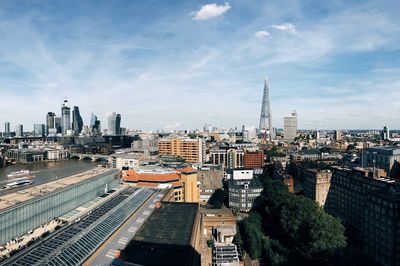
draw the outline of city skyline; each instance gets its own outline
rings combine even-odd
[[[295,1],[273,1],[269,2],[259,1],[198,2],[194,1],[147,3],[68,2],[56,4],[44,1],[21,5],[14,1],[2,1],[0,5],[0,32],[2,39],[0,46],[0,94],[3,100],[0,122],[11,121],[11,129],[21,123],[28,131],[36,123],[46,123],[45,117],[48,112],[55,112],[59,117],[62,100],[66,95],[72,106],[79,106],[85,126],[89,124],[91,112],[98,114],[102,125],[106,125],[105,114],[111,110],[123,115],[123,127],[149,130],[202,128],[205,123],[228,128],[243,125],[258,125],[264,78],[268,76],[273,127],[283,128],[283,116],[292,110],[298,110],[298,129],[380,129],[386,125],[391,129],[400,129],[400,97],[399,66],[399,19],[396,13],[400,6],[397,1],[361,1],[324,3],[316,2],[306,4]]]

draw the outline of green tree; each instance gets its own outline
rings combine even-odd
[[[344,228],[340,221],[324,212],[314,201],[303,197],[296,197],[295,200],[286,201],[282,208],[280,216],[281,228],[287,244],[292,247],[303,256],[309,259],[316,257],[321,258],[326,258],[333,254],[334,252],[346,247],[346,239],[344,235]]]

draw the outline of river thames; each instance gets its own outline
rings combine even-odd
[[[24,169],[30,170],[32,172],[34,184],[29,186],[32,186],[42,184],[47,182],[52,181],[69,176],[92,169],[98,166],[99,162],[93,162],[89,160],[70,159],[70,160],[59,161],[53,162],[41,162],[30,164],[25,164],[11,165],[4,167],[0,167],[0,189],[6,184],[11,182],[18,178],[8,178],[7,174]],[[27,186],[18,188],[5,190],[0,190],[0,195],[16,191],[22,189],[29,187]]]

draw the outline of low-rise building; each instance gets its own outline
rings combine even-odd
[[[210,197],[214,194],[215,190],[223,187],[224,172],[221,170],[213,170],[209,169],[207,170],[199,170],[197,173],[197,177],[200,187],[199,186],[200,194],[200,202],[205,204],[209,201]]]

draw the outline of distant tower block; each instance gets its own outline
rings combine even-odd
[[[264,89],[262,102],[260,118],[259,131],[261,134],[265,134],[266,140],[267,138],[270,142],[274,138],[273,134],[274,132],[273,131],[271,119],[271,114],[269,98],[269,89],[268,84],[266,78],[264,84]]]

